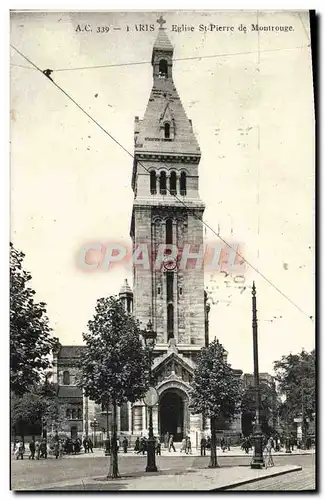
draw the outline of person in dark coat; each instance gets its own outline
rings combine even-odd
[[[207,439],[207,443],[206,447],[207,449],[211,449],[211,438],[209,435]]]
[[[127,453],[128,447],[128,441],[125,435],[124,438],[122,442],[123,450],[124,453]]]
[[[134,451],[135,452],[139,452],[140,446],[140,441],[139,437],[137,437],[135,442]]]
[[[225,451],[226,447],[225,441],[224,437],[222,437],[220,443],[220,445],[223,453]]]
[[[158,436],[155,441],[155,445],[156,453],[157,455],[161,455],[161,444],[160,439]]]
[[[89,452],[88,444],[88,440],[86,436],[83,440],[83,444],[84,450],[85,453]]]
[[[33,437],[31,441],[29,444],[30,454],[29,459],[30,459],[34,460],[35,456],[35,442]]]
[[[175,453],[176,451],[174,444],[174,438],[172,434],[171,433],[169,440],[168,447],[168,451],[170,452],[172,448]]]
[[[93,443],[91,439],[89,437],[88,440],[88,445],[89,449],[91,452],[92,454],[93,452]]]
[[[206,448],[207,442],[205,437],[204,435],[201,439],[201,456],[206,456]]]
[[[59,441],[55,441],[54,446],[54,454],[56,459],[58,459],[58,458],[60,454]]]
[[[40,445],[40,458],[44,458],[47,459],[47,443],[45,439],[43,439]]]

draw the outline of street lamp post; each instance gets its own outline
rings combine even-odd
[[[155,461],[155,441],[153,431],[153,424],[152,405],[149,400],[151,395],[150,390],[155,391],[155,389],[151,387],[152,380],[152,371],[151,367],[152,363],[152,354],[155,344],[157,334],[152,327],[152,323],[149,319],[146,330],[142,331],[142,335],[144,339],[146,347],[148,348],[149,358],[149,378],[150,388],[147,395],[145,401],[148,409],[149,415],[149,437],[147,443],[147,461],[146,472],[157,472],[157,467]]]
[[[263,449],[263,437],[261,429],[260,418],[260,410],[261,404],[259,380],[258,351],[258,337],[257,320],[256,297],[256,291],[255,282],[253,282],[252,293],[252,320],[253,342],[254,368],[254,382],[256,401],[256,421],[254,427],[253,433],[254,445],[254,454],[253,458],[251,462],[251,468],[256,469],[260,469],[264,466]]]

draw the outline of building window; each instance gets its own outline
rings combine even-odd
[[[70,375],[69,371],[64,371],[63,374],[63,385],[70,385]]]
[[[150,174],[150,193],[152,194],[156,194],[157,190],[156,183],[156,173],[155,171],[151,171]]]
[[[179,290],[180,295],[182,295],[183,291],[181,286]]]
[[[186,174],[185,172],[181,172],[180,181],[180,193],[182,196],[186,195]]]
[[[160,177],[160,194],[164,194],[163,195],[167,194],[167,187],[166,178],[166,174],[165,172],[161,172]]]
[[[177,183],[176,173],[173,171],[172,170],[170,177],[170,192],[172,195],[176,195],[177,190],[176,189],[176,181]]]
[[[71,418],[71,410],[70,409],[66,409],[66,418],[69,419]]]
[[[166,222],[166,244],[169,245],[173,244],[173,224],[172,219],[168,219]]]
[[[167,326],[168,340],[172,338],[174,338],[174,308],[173,304],[168,304],[167,309]]]
[[[167,302],[169,302],[173,301],[173,285],[174,273],[172,272],[167,272]]]
[[[162,78],[167,78],[168,74],[168,65],[166,60],[162,59],[159,63],[159,77]]]
[[[77,413],[76,409],[72,409],[72,419],[76,419],[77,415]]]
[[[80,421],[82,418],[82,408],[78,408],[77,413],[77,417]]]
[[[160,295],[161,290],[159,286],[157,290],[158,295]]]
[[[164,126],[164,137],[165,139],[169,139],[170,137],[170,125],[169,123],[165,123]]]

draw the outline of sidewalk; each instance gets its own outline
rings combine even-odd
[[[254,455],[252,450],[247,454],[239,447],[234,447],[229,451],[222,452],[221,448],[217,448],[217,455],[221,457],[249,457]],[[176,448],[176,452],[170,452],[162,447],[161,456],[173,456],[178,457],[185,456],[200,456],[200,450],[193,449],[192,454],[188,455]],[[315,453],[314,449],[310,450],[295,450],[291,453],[285,453],[285,451],[275,452],[272,453],[272,456],[282,456],[305,455],[311,455]],[[88,454],[82,453],[78,455],[66,455],[66,457],[95,457],[104,456],[104,449],[94,449],[94,454],[90,453]],[[129,448],[128,453],[124,454],[122,450],[119,451],[119,456],[128,457],[132,457],[143,456],[143,454],[139,454],[135,453],[133,449]],[[210,456],[210,452],[208,449],[205,456]]]
[[[141,473],[141,475],[131,474],[114,480],[103,477],[91,477],[80,480],[75,479],[54,484],[43,485],[32,490],[54,491],[52,490],[68,490],[72,491],[83,490],[101,491],[106,490],[115,491],[119,490],[128,491],[212,491],[229,489],[240,485],[257,481],[264,479],[302,470],[302,467],[285,465],[259,470],[255,470],[248,467],[223,467],[215,469],[207,469],[189,470],[176,474],[170,474],[169,470],[162,470],[157,473]]]

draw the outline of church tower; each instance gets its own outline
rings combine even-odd
[[[191,121],[186,115],[173,80],[173,47],[161,23],[152,53],[153,86],[143,119],[135,118],[134,161],[132,184],[134,199],[131,227],[131,234],[134,249],[139,258],[134,267],[134,314],[145,326],[150,318],[157,333],[157,350],[165,350],[172,338],[180,350],[189,353],[205,346],[204,283],[203,256],[203,236],[202,215],[205,207],[199,196],[199,184],[198,167],[200,159],[200,149],[194,134]]]
[[[198,168],[201,155],[199,146],[194,134],[191,120],[187,117],[173,80],[173,48],[163,27],[165,21],[160,17],[158,34],[152,50],[152,63],[153,85],[143,119],[135,118],[134,137],[134,160],[132,182],[134,197],[130,234],[132,239],[135,258],[133,269],[133,312],[144,328],[150,319],[157,334],[153,372],[160,401],[154,409],[154,434],[162,436],[173,434],[177,442],[189,433],[195,441],[205,428],[205,424],[201,416],[190,415],[188,407],[190,386],[198,353],[206,343],[206,318],[204,288],[203,249],[203,232],[202,217],[205,207],[199,196],[199,175]],[[134,407],[134,417],[137,422],[141,420],[141,409]],[[138,426],[134,431],[144,431]]]

